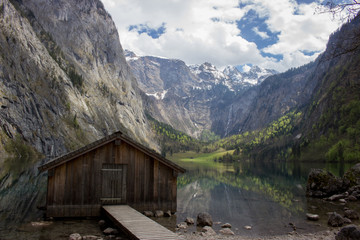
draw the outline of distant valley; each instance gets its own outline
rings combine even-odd
[[[131,68],[139,83],[139,87],[145,94],[143,97],[146,104],[146,110],[158,121],[167,123],[175,128],[197,138],[201,138],[202,131],[212,131],[221,136],[226,136],[234,132],[233,125],[238,122],[233,118],[236,111],[240,109],[248,112],[249,102],[254,98],[254,88],[260,84],[268,77],[277,73],[275,70],[263,69],[259,67],[255,66],[248,68],[246,72],[240,72],[235,66],[228,66],[222,71],[218,69],[210,63],[206,63],[188,66],[185,62],[175,59],[171,59],[149,56],[138,56],[134,53],[130,51],[125,51],[126,58]]]

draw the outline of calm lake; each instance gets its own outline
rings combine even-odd
[[[186,168],[188,172],[178,177],[178,200],[177,223],[184,221],[187,216],[196,218],[197,214],[204,211],[211,214],[214,222],[218,222],[214,226],[215,230],[220,229],[222,223],[230,223],[234,232],[238,235],[248,235],[252,236],[282,234],[292,232],[295,225],[297,233],[310,232],[326,229],[329,212],[336,211],[342,215],[345,205],[340,203],[328,202],[316,199],[306,199],[305,194],[307,177],[311,168],[320,168],[325,169],[338,176],[343,175],[344,171],[350,168],[353,164],[342,165],[335,163],[284,162],[259,162],[249,161],[232,164],[217,163],[205,164],[197,164],[191,161],[178,161],[177,163]],[[316,222],[306,220],[306,212],[320,215],[320,220]],[[359,204],[347,203],[346,207],[360,210]],[[243,226],[251,226],[252,230],[246,230]],[[188,231],[196,231],[195,226]]]
[[[286,234],[293,231],[293,226],[296,226],[296,231],[300,233],[322,230],[327,227],[327,212],[336,211],[342,215],[345,206],[360,211],[359,203],[343,205],[337,202],[333,203],[315,199],[306,199],[305,194],[305,187],[307,176],[311,168],[323,168],[339,176],[354,164],[343,165],[327,163],[271,162],[260,162],[248,161],[231,164],[218,163],[211,160],[198,162],[190,159],[184,161],[177,159],[177,163],[187,169],[186,173],[178,176],[178,205],[177,214],[169,218],[153,219],[174,231],[176,224],[184,221],[187,216],[196,219],[197,214],[204,211],[210,213],[215,223],[214,229],[219,230],[222,223],[230,223],[234,232],[238,235],[257,236],[263,235]],[[33,168],[17,180],[16,187],[0,191],[0,199],[2,203],[7,202],[9,207],[14,202],[13,209],[3,209],[0,205],[0,240],[9,239],[67,239],[71,233],[89,234],[102,236],[96,220],[73,219],[55,221],[46,226],[38,226],[32,221],[40,221],[41,213],[36,209],[35,202],[22,201],[27,193],[27,199],[34,199],[33,195],[30,190],[36,188],[46,189],[45,178],[34,177]],[[312,213],[320,215],[320,220],[316,222],[306,220],[305,213]],[[196,226],[188,228],[188,232],[197,231]],[[20,209],[29,211],[27,215],[17,209],[17,205]],[[243,226],[251,226],[251,230],[246,230]],[[13,223],[10,219],[17,219]]]

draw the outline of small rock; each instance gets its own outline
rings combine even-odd
[[[248,226],[244,226],[244,229],[249,230],[253,229],[251,228],[253,227],[246,225]]]
[[[188,216],[185,220],[185,222],[189,225],[193,225],[195,222],[193,218],[189,217]]]
[[[211,236],[216,235],[216,232],[211,228],[213,227],[207,226],[206,226],[202,228],[202,232],[206,234],[207,236]]]
[[[199,213],[197,217],[197,226],[212,226],[213,224],[212,218],[210,214],[205,212],[201,212],[203,213]]]
[[[99,226],[101,230],[107,229],[106,228],[106,221],[104,220],[100,220],[98,223]]]
[[[345,195],[343,194],[336,194],[334,195],[330,196],[332,197],[327,198],[327,200],[332,201],[336,201],[341,199],[345,197]]]
[[[160,210],[156,210],[155,213],[155,217],[163,217],[164,216],[164,212]]]
[[[111,240],[114,239],[115,240],[116,238],[116,236],[114,235],[110,235],[106,236],[106,238],[107,240]]]
[[[357,201],[357,198],[355,196],[351,195],[347,197],[347,200],[350,201]]]
[[[329,225],[333,227],[337,227],[342,226],[345,222],[344,218],[340,215],[335,212],[334,212],[329,216],[328,223]]]
[[[319,220],[319,215],[315,214],[307,213],[306,216],[308,220],[315,221]]]
[[[31,225],[34,227],[39,227],[48,226],[52,224],[54,222],[48,221],[40,221],[38,222],[31,222]]]
[[[176,227],[180,229],[186,229],[188,226],[186,222],[182,222],[178,224],[177,225]]]
[[[100,237],[92,235],[85,235],[87,236],[83,236],[82,239],[83,240],[97,240],[102,239]]]
[[[117,229],[109,228],[111,227],[107,228],[102,232],[106,235],[114,235],[118,234],[118,230]]]
[[[339,199],[339,202],[342,203],[346,203],[346,200],[344,199]]]
[[[235,235],[233,231],[229,228],[224,228],[219,231],[219,232],[224,235]]]
[[[353,210],[352,210],[348,209],[350,210],[346,210],[344,215],[346,218],[354,220],[359,219],[359,216],[357,212]]]
[[[352,222],[350,219],[345,217],[346,218],[342,218],[344,219],[344,224],[351,224]]]
[[[74,233],[69,236],[69,240],[82,240],[82,238],[80,234],[78,233]]]
[[[171,217],[171,215],[172,215],[170,210],[169,210],[164,213],[164,217]]]
[[[349,225],[344,227],[338,232],[338,233],[335,238],[337,240],[356,240],[360,239],[360,228],[355,225]]]
[[[221,228],[230,228],[233,226],[229,223],[226,223],[222,225]]]
[[[147,217],[154,217],[154,213],[151,211],[144,211],[143,214]]]

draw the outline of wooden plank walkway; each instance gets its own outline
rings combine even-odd
[[[106,215],[121,229],[128,233],[133,239],[144,240],[162,240],[160,239],[169,240],[175,240],[180,239],[176,234],[154,221],[140,213],[134,209],[127,205],[108,205],[102,207]]]

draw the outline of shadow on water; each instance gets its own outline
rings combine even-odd
[[[178,203],[177,222],[183,222],[187,216],[196,219],[197,214],[204,211],[211,214],[214,222],[228,223],[232,224],[235,233],[241,235],[250,235],[254,236],[263,235],[286,234],[292,231],[295,224],[297,232],[311,232],[324,229],[327,225],[327,213],[334,211],[343,212],[344,205],[313,199],[307,199],[305,195],[306,181],[311,168],[320,168],[325,169],[338,176],[343,174],[352,164],[344,164],[340,167],[338,163],[314,163],[294,161],[282,162],[271,162],[245,161],[232,164],[224,164],[219,168],[219,163],[215,166],[209,165],[205,166],[193,164],[186,166],[188,172],[178,177]],[[308,212],[319,214],[321,220],[317,222],[306,221],[306,216]],[[253,230],[245,230],[243,226],[251,226]],[[214,225],[215,230],[220,228],[221,224]],[[194,227],[189,231],[196,231]],[[349,206],[358,208],[358,206]]]

